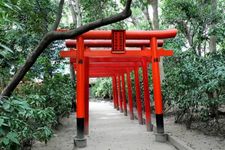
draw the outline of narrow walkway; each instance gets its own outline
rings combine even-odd
[[[175,150],[175,148],[168,144],[155,142],[155,138],[153,132],[146,132],[145,125],[139,125],[137,120],[130,120],[128,116],[125,116],[121,113],[113,108],[112,103],[106,102],[90,102],[90,137],[88,137],[88,147],[83,150]]]
[[[89,135],[87,138],[88,145],[86,148],[82,148],[82,150],[175,150],[175,148],[169,144],[165,143],[161,143],[155,142],[154,132],[146,132],[145,125],[139,125],[137,120],[130,120],[128,116],[125,116],[121,113],[113,108],[112,103],[106,102],[90,102],[90,130]],[[74,128],[73,121],[71,122],[68,118],[63,122],[67,124],[57,133],[56,137],[51,140],[45,147],[44,144],[35,144],[34,150],[73,150],[73,143],[72,138],[74,135]],[[65,138],[64,142],[61,138]],[[74,118],[73,115],[70,119]],[[65,122],[68,121],[71,123],[68,123]],[[62,133],[65,132],[65,134]]]

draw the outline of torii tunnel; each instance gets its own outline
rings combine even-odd
[[[159,61],[161,56],[172,56],[174,51],[162,49],[164,39],[176,37],[177,29],[172,29],[168,30],[138,31],[112,30],[113,31],[94,30],[87,32],[77,37],[73,40],[66,40],[66,45],[69,49],[60,52],[60,56],[64,58],[66,57],[70,58],[70,63],[72,63],[76,72],[77,84],[77,97],[76,95],[77,103],[76,107],[77,129],[77,134],[75,140],[75,144],[79,147],[86,147],[86,140],[85,135],[87,135],[89,130],[89,78],[108,77],[112,78],[113,92],[113,98],[114,108],[124,113],[124,115],[129,115],[132,120],[134,119],[133,101],[136,101],[136,107],[138,120],[139,124],[145,124],[148,132],[153,130],[151,118],[148,72],[149,65],[152,65],[152,76],[153,86],[154,102],[156,121],[156,140],[161,142],[166,140],[166,134],[164,133],[163,106],[161,90]],[[141,95],[139,73],[140,67],[142,71],[144,90],[144,106],[141,102]],[[134,72],[135,82],[135,91],[136,99],[132,100],[132,85],[130,76],[131,72]],[[143,121],[143,117],[145,117],[145,121]]]

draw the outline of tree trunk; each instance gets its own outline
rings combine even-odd
[[[153,11],[153,16],[152,20],[153,24],[153,29],[155,30],[159,30],[159,22],[158,7],[158,0],[149,0],[150,3],[152,7]],[[160,75],[161,79],[160,77],[161,82],[162,84],[162,82],[165,78],[165,76],[163,64],[163,57],[161,57],[159,65],[160,67]]]
[[[76,15],[76,11],[74,9],[73,1],[71,0],[69,0],[69,6],[71,13],[73,22],[76,28],[77,26],[77,22],[76,17],[77,19]]]
[[[80,6],[80,0],[75,0],[75,7],[76,13],[77,23],[77,27],[80,27],[82,24],[82,18]]]
[[[215,24],[214,19],[216,15],[217,5],[217,0],[211,0],[211,10],[212,16],[211,14],[212,19],[210,20],[212,20],[211,27],[212,32],[215,28]],[[216,37],[214,34],[210,36],[209,47],[210,52],[216,52]]]
[[[146,5],[146,7],[143,11],[143,13],[148,21],[148,23],[151,31],[153,28],[153,27],[151,19],[149,12],[149,5]]]
[[[150,3],[152,7],[153,11],[153,16],[152,20],[153,24],[153,28],[154,30],[158,30],[159,28],[159,24],[158,9],[158,0],[150,0]]]
[[[3,90],[0,96],[0,100],[4,97],[9,97],[23,78],[33,65],[41,54],[49,45],[52,42],[56,40],[61,40],[73,38],[78,36],[88,31],[96,28],[114,23],[125,19],[131,16],[131,11],[130,7],[131,7],[132,0],[127,0],[127,2],[124,10],[121,12],[115,15],[111,16],[107,18],[99,19],[90,23],[84,25],[72,30],[64,32],[54,31],[55,30],[56,30],[60,22],[62,14],[62,10],[64,2],[64,0],[60,0],[59,10],[57,14],[56,20],[52,28],[53,30],[49,32],[45,35],[37,46],[34,50],[27,58],[24,64],[17,72],[12,79],[8,84]]]

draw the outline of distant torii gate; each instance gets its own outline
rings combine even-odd
[[[145,122],[148,131],[152,131],[149,90],[148,77],[148,64],[152,63],[152,73],[156,120],[157,131],[156,138],[157,141],[166,141],[166,135],[164,134],[163,111],[163,106],[160,79],[160,71],[159,66],[160,56],[172,56],[174,51],[161,48],[163,41],[158,39],[174,38],[177,32],[176,28],[171,30],[141,31],[129,31],[121,30],[103,31],[95,30],[87,32],[81,35],[74,40],[66,40],[66,46],[71,49],[64,51],[60,51],[60,57],[70,57],[70,62],[74,64],[74,69],[76,70],[77,82],[77,115],[76,113],[77,121],[77,135],[75,139],[75,144],[79,147],[85,147],[86,143],[85,134],[88,134],[89,114],[89,77],[112,77],[114,107],[127,115],[127,108],[125,80],[125,75],[126,75],[128,91],[128,99],[130,119],[134,119],[131,82],[130,73],[134,70],[135,79],[136,99],[138,118],[140,124],[143,124],[142,110],[139,75],[138,71],[140,67],[142,68],[144,88],[144,100],[145,114],[146,118]]]

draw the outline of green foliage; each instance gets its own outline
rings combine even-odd
[[[112,96],[112,80],[107,78],[100,78],[99,80],[98,78],[94,85],[91,89],[92,95],[98,98],[110,98],[111,100]]]
[[[31,146],[35,140],[46,142],[52,137],[53,133],[52,129],[59,123],[61,117],[65,116],[70,112],[72,99],[74,91],[68,75],[62,75],[64,65],[58,57],[58,53],[62,46],[61,41],[57,41],[47,48],[47,50],[40,56],[35,64],[27,74],[14,93],[14,96],[2,102],[0,108],[0,149],[24,149],[25,146]],[[13,75],[22,64],[29,53],[34,50],[40,39],[52,25],[57,8],[58,2],[50,0],[41,1],[37,0],[32,1],[26,0],[4,0],[0,2],[0,84],[0,92],[1,92]]]
[[[28,53],[34,49],[40,39],[43,35],[48,29],[54,21],[54,16],[57,4],[50,0],[42,1],[34,0],[36,1],[22,0],[4,0],[0,2],[0,13],[1,11],[0,18],[0,75],[4,78],[0,78],[0,90],[3,88],[9,79],[15,72],[18,68],[24,61]]]
[[[16,94],[17,96],[12,97],[9,99],[2,101],[0,107],[0,138],[1,140],[0,145],[1,149],[23,149],[24,146],[31,146],[34,140],[46,142],[52,137],[53,133],[52,129],[58,124],[61,118],[69,113],[71,109],[71,101],[72,99],[71,94],[74,90],[71,85],[69,76],[57,73],[51,78],[47,78],[43,81],[39,83],[35,83],[31,81],[26,81],[17,88]]]
[[[71,108],[72,97],[74,90],[71,83],[69,75],[63,75],[59,73],[57,73],[51,78],[46,78],[43,82],[34,84],[35,83],[29,82],[24,84],[22,90],[17,92],[21,95],[25,93],[25,95],[24,95],[29,103],[34,107],[42,109],[49,107],[53,107],[54,112],[58,118],[57,120],[62,117],[69,113]]]
[[[180,30],[178,35],[184,42],[184,46],[189,49],[193,50],[196,54],[201,55],[207,51],[206,47],[212,34],[218,36],[217,43],[223,45],[223,41],[224,33],[224,18],[225,16],[223,12],[224,8],[224,0],[218,0],[217,8],[213,14],[211,2],[213,1],[203,0],[205,1],[199,0],[188,0],[190,1],[182,0],[164,0],[161,6],[162,10],[162,14],[161,16],[162,20],[162,24],[167,28],[172,26]],[[212,28],[212,24],[216,25]]]
[[[121,1],[104,0],[98,1],[100,0],[82,0],[80,1],[81,5],[82,17],[82,22],[85,23],[91,22],[96,20],[111,16],[118,13],[122,10],[124,6],[123,5],[124,3],[119,2]],[[120,21],[120,22],[108,25],[109,26],[101,27],[101,29],[123,29],[127,27],[126,23],[124,21]]]
[[[44,109],[41,109],[33,107],[25,100],[21,98],[17,97],[12,97],[9,99],[7,99],[1,102],[0,107],[0,145],[1,149],[22,149],[24,144],[30,143],[34,140],[44,141],[48,141],[49,139],[52,135],[52,126],[55,122],[55,118],[56,118],[53,108],[49,107]],[[43,136],[46,135],[46,131],[48,131],[48,132],[47,136]]]
[[[194,116],[202,118],[205,121],[209,121],[210,117],[218,119],[218,107],[225,103],[225,81],[225,69],[224,65],[225,63],[225,59],[224,54],[221,53],[209,54],[204,57],[199,57],[194,54],[190,50],[185,52],[176,52],[175,56],[170,58],[165,59],[165,63],[166,73],[166,79],[163,86],[164,92],[164,99],[170,104],[174,106],[182,113],[177,113],[177,121],[181,121],[182,119],[187,120]],[[189,117],[184,118],[185,114]]]

